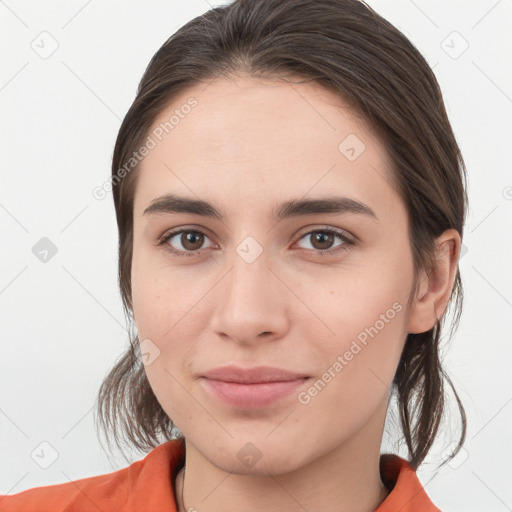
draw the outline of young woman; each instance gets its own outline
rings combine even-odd
[[[144,74],[136,98],[120,128],[112,163],[112,187],[119,231],[119,279],[125,309],[135,329],[127,353],[115,366],[99,390],[99,423],[120,442],[149,452],[146,457],[114,473],[26,491],[0,498],[1,511],[43,510],[202,511],[437,511],[414,473],[431,449],[442,419],[445,382],[451,385],[439,362],[439,339],[448,305],[454,304],[458,323],[462,301],[458,261],[467,206],[464,163],[449,123],[437,81],[423,57],[403,34],[359,0],[238,0],[227,6],[214,8],[185,25],[158,50]],[[395,398],[409,458],[380,453],[385,418]],[[459,445],[465,440],[465,414],[459,401],[462,427]]]

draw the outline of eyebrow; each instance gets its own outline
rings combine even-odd
[[[349,213],[365,215],[378,222],[378,218],[374,211],[367,205],[357,200],[343,196],[330,196],[325,198],[311,199],[295,199],[284,202],[273,209],[271,213],[271,219],[278,221],[288,218],[318,214],[342,214]],[[153,199],[149,206],[144,210],[143,215],[163,214],[186,213],[213,218],[223,221],[227,216],[224,211],[203,200],[192,199],[171,194],[167,194]]]

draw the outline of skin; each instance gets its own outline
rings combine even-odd
[[[193,95],[199,104],[141,161],[135,196],[132,289],[134,316],[140,340],[148,339],[161,352],[146,368],[148,379],[162,407],[186,438],[185,472],[177,480],[178,497],[182,488],[184,504],[179,501],[179,510],[223,511],[227,502],[236,511],[373,511],[388,494],[379,476],[379,453],[391,384],[407,334],[428,331],[445,310],[456,273],[461,238],[455,230],[448,230],[438,238],[438,270],[428,278],[421,274],[417,293],[413,297],[414,272],[406,207],[393,185],[391,166],[386,149],[372,129],[337,95],[314,83],[292,84],[240,74],[191,87],[173,99],[154,121],[155,128]],[[308,390],[351,345],[356,336],[377,321],[395,302],[403,307],[308,404],[299,403],[296,392],[270,406],[255,410],[242,410],[223,404],[207,393],[198,377],[203,371],[228,364],[275,366],[312,376],[300,390]],[[358,214],[319,214],[276,221],[269,219],[273,206],[294,198],[319,198],[335,193],[362,201],[373,209],[379,220]],[[142,215],[154,198],[172,192],[189,198],[206,200],[227,213],[224,221],[186,213]],[[190,258],[175,256],[156,243],[170,229],[182,227],[200,231],[206,235],[190,245],[177,234],[166,245],[191,254]],[[354,246],[335,252],[345,242],[337,237],[321,246],[310,233],[327,226],[357,237]],[[350,134],[355,134],[367,147],[355,161],[349,161],[337,146]],[[264,252],[249,264],[235,250],[248,235],[255,239]],[[250,441],[262,457],[249,468],[236,455]],[[331,254],[318,255],[319,250],[331,250]]]

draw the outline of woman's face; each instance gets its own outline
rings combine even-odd
[[[314,83],[294,84],[238,76],[192,87],[176,98],[155,120],[140,168],[135,196],[132,289],[134,314],[148,379],[160,404],[198,454],[225,471],[256,474],[289,472],[325,455],[356,446],[379,446],[390,388],[407,333],[412,331],[406,306],[413,286],[413,268],[406,209],[392,183],[389,157],[375,133],[336,95]],[[267,385],[271,395],[279,386],[288,393],[263,402],[264,391],[252,386],[253,401],[243,397],[229,403],[213,392],[203,374],[225,364],[242,367],[271,366],[309,377],[293,384]],[[187,201],[206,201],[220,216],[206,215],[207,211],[173,211],[171,201],[144,212],[168,193]],[[338,209],[312,203],[310,209],[285,203],[341,198]],[[164,234],[181,229],[185,231],[158,245]]]

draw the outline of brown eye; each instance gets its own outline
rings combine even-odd
[[[202,232],[195,230],[190,230],[182,229],[182,230],[171,232],[164,235],[159,241],[159,245],[165,245],[167,250],[172,253],[177,255],[190,256],[196,255],[193,253],[199,253],[203,246],[206,236]]]
[[[338,251],[347,250],[355,243],[342,233],[330,228],[325,228],[323,229],[319,229],[307,232],[302,235],[301,240],[303,239],[308,240],[312,248],[313,253],[321,254],[337,253]],[[335,244],[336,239],[341,240],[341,243]]]
[[[189,231],[187,232],[182,232],[179,240],[185,250],[196,250],[200,248],[204,240],[204,234],[194,231]]]
[[[315,249],[324,250],[330,249],[333,243],[334,243],[335,237],[333,234],[324,232],[316,232],[310,235],[312,243]]]

